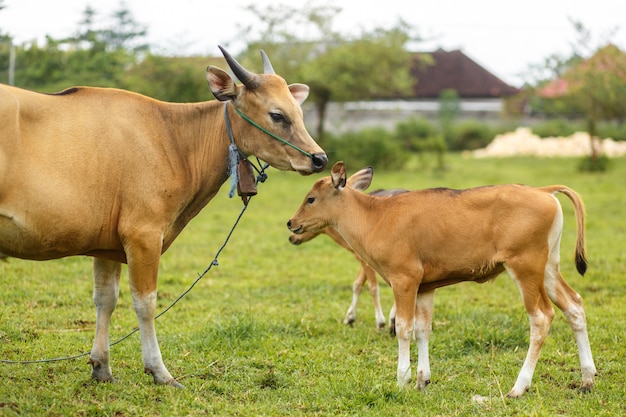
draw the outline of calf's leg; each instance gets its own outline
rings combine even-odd
[[[544,342],[554,316],[554,311],[545,289],[543,281],[544,271],[536,266],[546,265],[540,261],[542,257],[539,253],[528,257],[528,262],[515,265],[507,265],[506,270],[516,283],[519,289],[529,317],[530,327],[530,339],[529,348],[524,362],[513,387],[507,395],[512,398],[520,397],[530,388],[532,377]]]
[[[352,300],[348,310],[347,311],[344,320],[344,324],[352,325],[356,319],[356,311],[358,300],[363,288],[366,279],[365,274],[363,267],[362,267],[359,272],[352,285]]]
[[[111,316],[116,306],[119,294],[119,284],[120,280],[121,264],[117,262],[94,258],[94,280],[93,299],[96,310],[96,325],[95,336],[93,346],[89,356],[92,367],[92,378],[101,381],[113,381],[112,371],[110,365],[109,329]]]
[[[380,329],[384,328],[385,324],[385,317],[381,306],[379,292],[379,286],[375,271],[368,264],[363,264],[363,269],[364,269],[369,288],[370,293],[373,301],[375,313],[375,317],[377,328]]]
[[[356,311],[358,300],[363,288],[365,282],[367,282],[374,305],[375,317],[377,328],[382,329],[385,325],[385,317],[380,302],[379,291],[379,287],[375,272],[366,262],[361,262],[361,268],[352,286],[353,292],[352,301],[344,319],[344,324],[352,325],[356,318]]]
[[[586,318],[582,297],[571,288],[565,281],[559,271],[558,264],[546,269],[546,282],[547,292],[550,298],[555,304],[564,314],[572,328],[577,345],[582,375],[581,391],[589,391],[593,387],[596,370],[592,354],[587,331]]]

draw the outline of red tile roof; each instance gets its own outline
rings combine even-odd
[[[432,57],[431,65],[426,64],[429,60],[424,58],[424,54],[415,54],[411,72],[418,81],[414,90],[416,98],[438,98],[443,89],[455,89],[461,98],[498,98],[517,94],[520,90],[507,84],[468,57],[459,50],[447,51],[439,49],[427,54]]]

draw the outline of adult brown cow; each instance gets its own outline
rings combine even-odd
[[[229,139],[225,117],[227,110],[236,147],[243,156],[254,155],[278,169],[310,174],[324,169],[328,158],[306,131],[300,106],[308,95],[308,86],[301,84],[289,85],[276,74],[263,51],[264,75],[247,71],[220,46],[229,67],[243,84],[238,86],[226,72],[213,66],[207,68],[206,75],[211,90],[218,101],[183,104],[166,103],[124,90],[76,87],[52,96],[8,86],[0,86],[0,252],[8,256],[34,260],[46,260],[75,255],[94,256],[94,302],[96,309],[95,339],[90,355],[93,379],[112,381],[109,348],[109,322],[118,299],[121,263],[127,263],[134,310],[138,318],[145,371],[153,376],[156,383],[180,386],[163,364],[154,326],[159,262],[161,256],[185,226],[216,194],[229,175]],[[266,131],[259,129],[248,121],[253,121]]]

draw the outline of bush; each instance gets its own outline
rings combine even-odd
[[[450,144],[450,148],[453,150],[473,150],[485,147],[492,141],[495,136],[495,131],[489,125],[473,120],[467,120],[454,126],[451,133]]]
[[[405,150],[416,152],[440,152],[442,144],[445,152],[445,143],[438,143],[443,140],[432,123],[425,119],[421,118],[411,118],[403,122],[397,124],[394,133],[395,138]]]
[[[626,123],[602,123],[597,128],[597,135],[601,138],[611,138],[617,141],[626,141]]]
[[[324,140],[324,147],[331,161],[336,161],[343,160],[350,169],[356,170],[366,166],[370,166],[382,169],[400,169],[404,167],[408,159],[409,155],[402,148],[399,142],[393,138],[392,134],[381,128],[371,128],[356,132],[351,132],[343,134],[340,136],[327,136]]]
[[[567,137],[578,131],[586,131],[584,124],[580,122],[576,122],[564,119],[552,119],[536,125],[532,127],[533,133],[542,138],[551,137]]]
[[[605,155],[599,155],[595,157],[589,156],[582,158],[578,166],[579,171],[584,172],[605,172],[609,167],[610,162],[609,158]]]

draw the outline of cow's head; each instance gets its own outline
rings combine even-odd
[[[340,160],[332,167],[331,176],[323,178],[317,181],[308,193],[299,209],[287,223],[288,227],[293,234],[301,234],[309,232],[316,233],[328,226],[336,226],[336,222],[345,208],[342,202],[343,195],[347,187],[360,191],[367,189],[371,183],[373,175],[373,169],[369,167],[364,168],[354,174],[350,178],[346,178],[345,164]]]
[[[207,79],[212,92],[217,99],[224,102],[230,101],[238,113],[232,113],[231,119],[236,145],[245,155],[254,155],[278,169],[285,170],[294,170],[302,174],[309,174],[322,171],[327,166],[327,156],[321,147],[314,141],[305,128],[302,110],[300,106],[308,96],[309,88],[303,84],[287,84],[283,78],[275,74],[267,55],[261,50],[264,69],[263,75],[249,72],[221,47],[220,48],[230,68],[243,85],[237,85],[227,72],[213,66],[207,67]],[[254,126],[251,121],[289,144],[287,144]]]

